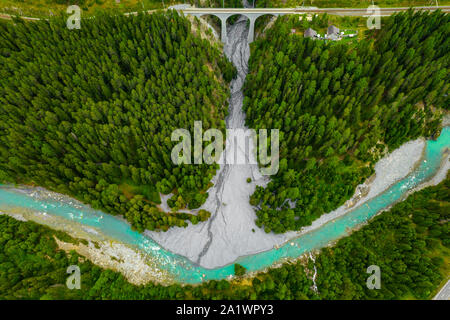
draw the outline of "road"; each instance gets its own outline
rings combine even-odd
[[[450,300],[450,280],[447,281],[447,282],[442,288],[436,295],[433,299],[434,300]]]
[[[192,7],[188,8],[177,9],[186,13],[222,14],[224,13],[247,14],[255,13],[270,14],[274,13],[281,14],[293,14],[316,13],[318,14],[325,13],[342,16],[362,16],[373,15],[373,13],[367,13],[367,8],[195,8]],[[394,13],[408,10],[410,7],[397,7],[395,8],[380,8],[380,16],[388,16]],[[433,11],[440,9],[444,12],[450,12],[450,6],[428,6],[426,7],[413,7],[414,10],[424,10]],[[0,14],[0,19],[11,19],[12,16],[7,14]],[[40,20],[39,18],[29,17],[20,17],[25,20]],[[131,12],[129,13],[125,13],[125,15],[136,15],[138,12]],[[147,13],[153,12],[158,10],[151,10]]]
[[[323,13],[344,16],[367,16],[368,14],[372,15],[372,13],[368,13],[366,8],[195,8],[191,7],[191,8],[180,9],[186,14],[197,14],[201,13],[208,14],[228,14],[232,13],[239,14],[286,14]],[[408,10],[410,7],[397,7],[395,8],[380,8],[380,16],[388,16],[394,13]],[[450,6],[429,6],[427,7],[413,7],[414,10],[422,10],[433,11],[440,9],[444,12],[450,12]]]

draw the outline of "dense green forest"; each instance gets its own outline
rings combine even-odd
[[[244,107],[248,127],[256,128],[280,129],[280,169],[266,188],[258,187],[251,199],[252,205],[257,206],[257,225],[278,233],[308,225],[322,214],[333,210],[350,198],[356,187],[374,172],[373,165],[383,154],[396,148],[406,141],[422,136],[431,136],[439,131],[442,108],[449,109],[449,89],[450,25],[449,16],[441,12],[430,13],[410,11],[388,17],[380,30],[368,30],[365,40],[352,42],[312,40],[290,32],[291,28],[305,24],[296,17],[280,17],[273,27],[266,32],[266,36],[253,44],[249,65],[250,73],[246,79]]]
[[[194,121],[202,121],[204,130],[211,128],[225,129],[224,119],[227,113],[228,83],[235,74],[235,69],[219,50],[192,33],[190,22],[173,11],[147,15],[129,16],[106,14],[82,21],[82,29],[68,30],[65,19],[59,18],[31,23],[18,20],[0,23],[0,182],[35,184],[70,195],[97,208],[113,214],[123,214],[136,229],[166,229],[173,225],[186,226],[186,218],[195,223],[209,217],[209,212],[201,212],[199,216],[182,213],[165,214],[157,208],[160,198],[158,193],[175,192],[176,208],[197,208],[208,198],[206,191],[218,165],[174,165],[171,159],[171,151],[176,142],[170,141],[173,129],[186,128],[193,134]]]
[[[316,261],[318,272],[317,284],[322,296],[331,299],[383,299],[414,298],[425,299],[435,293],[435,287],[450,275],[450,181],[449,177],[438,186],[427,188],[409,196],[406,201],[398,203],[391,210],[382,213],[359,231],[346,238],[341,239],[334,247],[323,249]],[[372,264],[380,266],[381,272],[381,280],[382,284],[380,290],[368,290],[365,286],[365,281],[369,275],[364,271]]]
[[[317,277],[316,281],[318,292],[312,290],[311,272],[313,267],[312,260],[284,263],[281,267],[262,272],[251,278],[238,278],[232,281],[211,281],[195,286],[184,286],[176,285],[166,286],[151,284],[139,287],[132,285],[119,273],[109,270],[103,270],[88,261],[81,261],[75,251],[68,254],[58,250],[53,235],[65,241],[77,242],[69,236],[32,222],[22,222],[5,215],[0,215],[0,299],[284,299],[429,299],[436,293],[437,288],[449,276],[450,242],[450,179],[448,178],[437,186],[427,188],[411,195],[388,211],[377,216],[359,230],[340,240],[332,247],[322,249],[316,258]],[[81,290],[66,289],[67,266],[77,264],[81,270]],[[381,270],[381,289],[370,290],[366,286],[366,268],[371,265],[378,265]],[[240,275],[246,271],[242,266],[235,265],[235,269]]]

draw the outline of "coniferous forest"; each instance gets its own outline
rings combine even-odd
[[[217,44],[201,38],[199,29],[188,20],[170,11],[127,16],[117,13],[98,13],[95,18],[83,20],[81,29],[68,30],[64,16],[30,23],[17,19],[8,22],[0,21],[0,183],[40,186],[69,195],[107,213],[124,216],[137,231],[162,230],[208,220],[210,213],[202,209],[195,215],[179,211],[198,208],[208,199],[207,191],[219,165],[174,165],[171,159],[172,147],[171,134],[175,129],[186,128],[193,135],[194,121],[202,121],[203,130],[217,128],[224,131],[228,105],[229,83],[237,73]],[[298,17],[280,17],[263,37],[252,44],[244,101],[247,126],[253,129],[280,129],[280,169],[265,188],[258,186],[249,201],[257,210],[256,224],[267,232],[281,233],[307,225],[324,213],[332,211],[351,197],[357,185],[373,174],[376,161],[405,142],[420,137],[434,137],[440,133],[442,114],[450,110],[449,85],[450,22],[447,14],[410,11],[383,19],[383,29],[367,31],[362,41],[340,42],[311,40],[290,31],[300,23]],[[86,241],[29,221],[20,221],[0,212],[0,299],[366,299],[430,299],[447,279],[450,272],[450,178],[439,184],[413,193],[330,246],[314,252],[314,260],[308,255],[250,275],[244,265],[234,264],[235,277],[230,280],[208,281],[198,285],[160,284],[132,285],[120,272],[100,268],[76,252],[59,249],[56,239],[75,244]],[[367,268],[376,264],[382,271],[382,286],[378,291],[366,288]],[[70,290],[66,287],[67,267],[75,264],[81,268],[81,290]],[[165,213],[160,208],[160,194],[174,194],[167,202],[173,212]]]
[[[295,16],[278,19],[274,27],[268,30],[265,38],[255,42],[250,59],[249,67],[251,71],[246,80],[244,108],[249,128],[280,128],[280,169],[266,188],[258,187],[251,199],[251,203],[258,208],[257,225],[268,231],[280,233],[307,225],[324,213],[329,212],[341,205],[353,195],[356,186],[374,173],[373,165],[383,154],[396,148],[406,141],[422,136],[431,137],[439,131],[441,109],[449,110],[449,61],[450,43],[449,16],[441,12],[425,13],[408,11],[388,18],[380,30],[369,30],[365,40],[353,43],[314,40],[291,34],[290,29],[299,20]]]
[[[38,185],[70,195],[108,213],[124,215],[131,224],[140,231],[187,225],[186,220],[196,223],[209,217],[209,212],[201,211],[198,216],[184,213],[164,214],[158,209],[159,195],[174,192],[174,209],[199,207],[208,197],[206,191],[217,167],[213,165],[177,166],[172,163],[171,151],[176,142],[170,142],[173,129],[184,128],[193,131],[194,121],[202,121],[204,130],[211,128],[225,129],[224,119],[227,112],[228,84],[236,70],[219,50],[193,33],[189,21],[173,11],[168,12],[126,17],[120,14],[106,14],[82,21],[82,29],[68,29],[64,18],[28,23],[20,20],[0,23],[0,151],[0,181]]]
[[[164,286],[150,283],[144,286],[133,286],[118,272],[101,269],[87,260],[79,260],[80,256],[74,250],[68,254],[58,249],[54,237],[64,241],[77,243],[78,241],[61,232],[55,231],[33,222],[22,222],[5,215],[0,215],[0,299],[406,299],[427,299],[435,294],[435,288],[443,282],[449,271],[450,243],[449,219],[450,215],[450,180],[448,176],[441,184],[415,193],[386,212],[382,213],[359,230],[337,242],[333,247],[325,248],[316,256],[317,280],[317,291],[313,290],[312,274],[314,265],[311,259],[285,263],[280,267],[256,274],[249,279],[240,277],[232,281],[209,281],[197,286],[175,284]],[[76,264],[81,268],[81,290],[70,290],[65,286],[67,265]],[[377,264],[382,270],[382,285],[380,290],[371,290],[366,287],[367,266]],[[243,267],[236,265],[237,272]]]

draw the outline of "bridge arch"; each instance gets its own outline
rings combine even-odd
[[[250,19],[248,44],[254,41],[254,36],[255,31],[254,30],[256,21],[261,17],[269,15],[272,16],[277,17],[281,14],[273,13],[263,13],[259,14],[255,14],[254,17],[255,18]]]
[[[247,17],[247,15],[240,13],[235,13],[228,15],[228,17],[226,19],[228,23],[228,20],[232,17],[238,16],[242,16]]]
[[[228,42],[227,41],[227,35],[226,22],[229,16],[233,15],[235,14],[221,13],[208,12],[194,13],[189,13],[183,12],[184,15],[191,15],[196,17],[200,19],[203,16],[207,15],[214,16],[220,19],[221,23],[221,41],[224,43]]]
[[[210,15],[215,16],[219,18],[221,22],[221,41],[226,44],[227,40],[227,21],[229,17],[236,15],[243,15],[249,19],[248,43],[254,42],[254,28],[256,19],[261,16],[268,15],[278,16],[283,15],[286,13],[270,12],[258,13],[234,12],[230,13],[222,12],[183,12],[184,15],[191,15],[200,18],[205,15]]]
[[[232,17],[237,17],[239,19],[240,16],[242,16],[248,19],[247,15],[246,14],[239,13],[235,13],[228,15],[228,17],[226,19],[227,24],[230,24],[234,22],[230,21]]]
[[[221,36],[221,31],[223,29],[223,25],[221,19],[216,15],[212,13],[202,13],[198,14],[190,14],[190,15],[195,17],[203,20],[210,25],[209,26],[209,28],[213,30],[215,35],[217,36]],[[221,26],[221,30],[219,32],[219,35],[217,35],[218,31],[215,27],[218,22]],[[214,24],[213,25],[209,24],[209,22],[206,18],[209,17],[213,20]]]

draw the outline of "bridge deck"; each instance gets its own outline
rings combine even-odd
[[[204,14],[229,14],[233,13],[238,14],[271,14],[275,13],[282,14],[288,14],[315,13],[346,14],[354,15],[356,14],[367,15],[367,8],[191,8],[179,9],[179,10],[187,14],[191,13]],[[433,11],[439,9],[445,12],[450,12],[450,6],[429,6],[427,7],[413,7],[414,10],[422,10]],[[396,8],[380,8],[380,12],[383,14],[390,14],[411,9],[408,7],[398,7]]]

